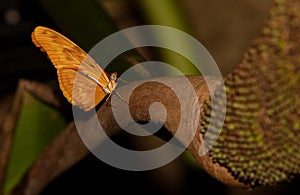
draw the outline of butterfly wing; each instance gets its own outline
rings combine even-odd
[[[32,32],[32,40],[35,45],[41,49],[41,51],[45,52],[57,70],[58,78],[61,90],[68,101],[74,105],[77,105],[86,111],[91,109],[100,102],[106,95],[102,88],[94,81],[87,76],[88,75],[98,80],[102,85],[106,87],[110,81],[109,80],[107,75],[93,59],[74,43],[64,36],[54,30],[44,27],[39,26]],[[95,96],[90,95],[95,93]]]
[[[88,111],[95,107],[106,95],[104,91],[94,82],[87,78],[84,74],[80,74],[77,70],[69,68],[65,68],[58,71],[58,79],[60,84],[60,88],[62,89],[64,95],[69,101],[71,103],[74,105],[78,105],[78,106],[86,111]],[[91,94],[95,94],[94,96]]]

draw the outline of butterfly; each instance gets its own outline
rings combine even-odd
[[[94,59],[78,46],[70,40],[61,34],[49,28],[41,26],[37,26],[31,34],[32,41],[41,51],[46,53],[48,57],[56,69],[60,88],[64,96],[70,103],[79,107],[85,111],[89,111],[101,102],[105,97],[109,98],[111,95],[117,84],[117,73],[108,74],[98,65]]]

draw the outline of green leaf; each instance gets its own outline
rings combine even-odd
[[[191,29],[183,9],[178,1],[170,0],[157,1],[149,0],[140,0],[136,2],[139,3],[142,13],[144,13],[145,17],[148,21],[147,22],[153,25],[162,25],[172,27],[187,33],[191,35]],[[176,68],[186,75],[190,74],[192,75],[196,74],[200,74],[199,70],[187,59],[179,54],[169,50],[161,48],[159,51],[159,55],[161,56],[162,60]],[[179,37],[175,37],[177,36],[164,33],[160,33],[156,35],[158,40],[161,40],[161,42],[169,42],[170,46],[175,41],[179,41],[183,51],[187,51],[194,55],[200,55],[195,52],[194,48],[187,43]],[[169,72],[169,74],[174,74],[173,72]]]
[[[29,168],[41,153],[51,141],[66,125],[66,121],[62,115],[56,110],[48,105],[41,102],[28,92],[24,92],[22,106],[20,111],[15,133],[6,176],[4,188],[4,194],[8,194],[19,182]]]

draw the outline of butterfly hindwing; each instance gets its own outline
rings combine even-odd
[[[60,85],[60,87],[64,95],[67,99],[71,100],[70,103],[74,104],[72,105],[77,105],[82,108],[86,111],[88,111],[97,105],[106,95],[102,89],[94,82],[89,79],[83,74],[79,72],[72,69],[68,69],[64,68],[65,69],[59,69],[58,72],[58,78]],[[94,96],[92,95],[95,94]]]

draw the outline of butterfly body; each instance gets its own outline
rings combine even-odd
[[[112,73],[109,75],[96,63],[94,59],[85,52],[78,46],[70,40],[61,34],[49,28],[38,26],[32,33],[32,42],[42,51],[46,53],[56,69],[60,88],[68,101],[74,105],[78,106],[84,110],[89,111],[102,101],[106,96],[110,97],[117,84],[117,73]]]

